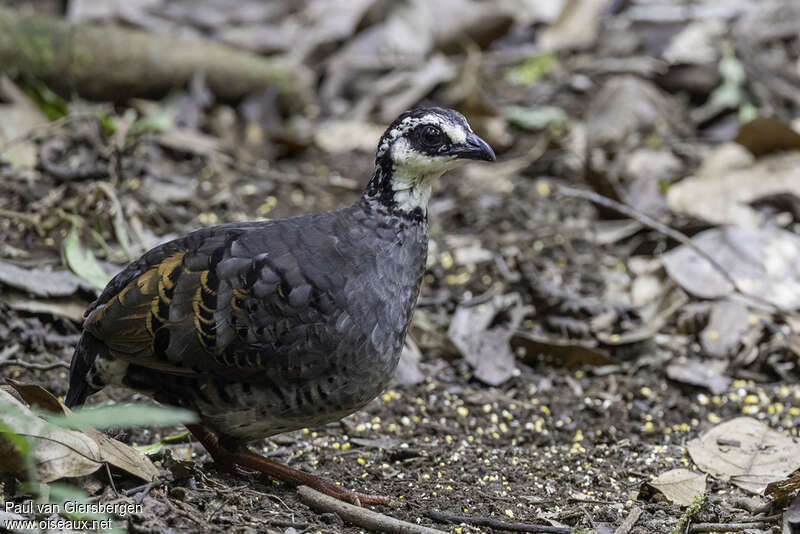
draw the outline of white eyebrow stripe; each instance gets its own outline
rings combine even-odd
[[[465,144],[469,129],[468,125],[466,129],[460,125],[454,124],[437,114],[430,113],[419,118],[407,117],[399,124],[389,132],[384,141],[379,147],[378,152],[378,157],[384,154],[391,144],[399,137],[421,124],[434,124],[440,127],[453,144]]]

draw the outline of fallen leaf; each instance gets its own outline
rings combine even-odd
[[[728,226],[705,231],[693,237],[692,242],[716,261],[737,284],[742,293],[767,301],[781,309],[790,310],[800,307],[800,274],[796,267],[800,262],[800,236],[776,227],[750,228]],[[707,260],[685,245],[681,245],[662,256],[662,261],[670,277],[686,291],[700,298],[712,299],[726,297],[734,294],[734,287]]]
[[[758,420],[747,417],[739,417],[716,426],[699,439],[693,439],[686,445],[692,459],[701,470],[721,480],[729,480],[734,484],[751,493],[762,494],[770,483],[782,480],[800,467],[800,440],[774,430]]]
[[[712,303],[709,322],[700,335],[700,342],[705,353],[716,358],[727,358],[739,343],[742,335],[750,328],[748,309],[741,303],[730,299],[726,299]]]
[[[33,129],[48,123],[48,119],[37,107],[33,101],[4,75],[0,79],[0,99],[10,103],[0,105],[0,159],[9,162],[13,167],[32,168],[36,166],[37,160],[37,148],[33,140],[25,138]]]
[[[81,245],[77,228],[73,227],[68,234],[62,243],[62,252],[67,266],[77,275],[87,282],[94,288],[98,290],[103,290],[111,278],[103,269],[92,252]]]
[[[83,476],[93,473],[101,467],[102,461],[98,445],[92,438],[80,432],[64,429],[37,417],[32,411],[4,389],[0,389],[0,420],[10,431],[28,440],[31,445],[31,451],[38,481],[47,483],[61,478]],[[26,472],[25,460],[17,453],[13,442],[9,440],[6,432],[0,430],[0,472],[7,473],[22,474]]]
[[[383,127],[374,123],[354,120],[330,120],[318,125],[314,132],[314,142],[320,148],[330,153],[340,153],[358,150],[371,153],[374,149],[383,132]]]
[[[591,46],[595,41],[599,32],[602,11],[607,4],[607,0],[567,0],[563,5],[561,12],[557,19],[543,31],[537,44],[545,51],[554,51],[568,49],[577,49]]]
[[[44,313],[67,318],[80,324],[83,320],[83,316],[89,302],[76,297],[57,299],[40,299],[30,298],[19,292],[15,291],[9,291],[4,295],[0,297],[0,301],[2,301],[12,309],[32,313]]]
[[[648,484],[662,493],[671,502],[680,506],[687,506],[691,505],[697,495],[705,493],[707,475],[693,472],[687,469],[683,469],[679,468],[668,471],[661,474]]]
[[[572,341],[560,338],[526,332],[516,332],[510,339],[510,344],[515,353],[525,362],[535,362],[542,356],[552,359],[554,364],[570,368],[581,367],[585,365],[600,366],[617,364],[620,362],[612,357],[608,351],[598,348],[597,343],[593,341]]]
[[[736,143],[726,143],[711,150],[695,175],[686,178],[670,187],[667,193],[667,204],[675,212],[692,216],[717,224],[727,224],[753,228],[761,226],[764,217],[750,206],[753,201],[772,195],[790,193],[800,198],[800,152],[795,151],[765,155],[756,160],[748,150]]]
[[[151,481],[159,474],[157,469],[150,460],[129,446],[120,442],[93,428],[84,428],[81,433],[93,440],[99,448],[99,459],[117,468],[146,481]],[[73,413],[61,403],[48,391],[40,386],[31,384],[24,384],[7,379],[21,397],[30,405],[35,405],[51,413],[64,416]]]
[[[666,373],[669,378],[675,381],[699,387],[704,387],[712,393],[716,395],[724,393],[733,379],[722,374],[727,367],[727,361],[718,360],[712,361],[701,361],[693,359],[682,358],[666,366]]]
[[[80,279],[70,272],[65,270],[57,271],[39,267],[30,269],[20,267],[12,263],[0,260],[0,283],[43,297],[59,297],[73,295],[83,283]]]
[[[519,373],[513,353],[509,344],[509,336],[517,321],[512,317],[512,327],[505,326],[489,327],[500,312],[515,307],[517,312],[510,315],[519,317],[521,307],[518,294],[497,295],[487,302],[471,306],[458,306],[448,329],[448,336],[467,362],[472,366],[476,378],[489,385],[497,386]]]
[[[776,117],[758,117],[741,125],[734,141],[748,149],[753,155],[758,156],[781,150],[800,150],[800,133],[790,124]]]
[[[662,55],[665,60],[672,64],[687,65],[716,63],[719,59],[719,44],[727,29],[726,25],[722,20],[715,18],[701,18],[690,23],[682,30],[674,36]]]
[[[510,123],[527,130],[541,130],[553,124],[558,125],[563,125],[567,123],[568,117],[565,111],[561,108],[554,106],[539,106],[535,107],[509,106],[504,109],[504,116]]]

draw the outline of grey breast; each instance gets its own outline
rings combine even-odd
[[[390,380],[398,361],[421,283],[427,250],[427,226],[424,221],[413,224],[367,206],[361,201],[346,209],[318,216],[304,224],[303,235],[294,235],[297,245],[293,256],[302,276],[330,281],[319,273],[325,273],[336,280],[327,288],[333,301],[332,313],[324,314],[324,323],[309,331],[306,353],[293,355],[295,359],[314,359],[317,371],[302,380],[281,379],[289,374],[280,365],[291,365],[291,359],[277,359],[266,367],[262,382],[246,387],[236,382],[224,385],[228,396],[237,399],[237,407],[222,408],[216,399],[198,406],[207,424],[226,434],[251,439],[336,420],[359,409],[383,390]]]

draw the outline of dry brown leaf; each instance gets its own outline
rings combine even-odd
[[[750,327],[748,310],[742,303],[729,299],[725,299],[712,303],[709,322],[700,335],[700,342],[705,353],[716,358],[724,359],[728,357],[736,346],[740,343],[741,338]]]
[[[25,138],[32,130],[48,123],[48,119],[38,108],[33,101],[4,75],[0,79],[0,100],[7,103],[0,104],[0,160],[7,160],[13,167],[34,168],[37,161],[37,149],[35,143],[30,139]]]
[[[45,483],[68,477],[84,476],[92,473],[101,467],[102,461],[97,443],[90,437],[80,432],[64,429],[39,418],[26,406],[5,390],[0,389],[0,420],[13,432],[29,440],[37,479]],[[0,434],[0,473],[24,473],[26,469],[24,459],[17,453],[13,443]]]
[[[715,395],[724,393],[727,389],[732,379],[722,374],[725,370],[727,366],[727,360],[723,361],[702,361],[691,359],[682,358],[668,365],[666,372],[667,376],[672,380],[683,383],[706,388]]]
[[[567,340],[551,336],[526,332],[517,332],[510,338],[510,343],[515,353],[519,355],[523,361],[532,362],[541,356],[553,358],[555,364],[570,368],[580,367],[585,365],[600,366],[618,364],[619,362],[606,351],[597,347],[597,343],[592,341]]]
[[[800,237],[796,234],[771,226],[756,229],[728,226],[708,230],[693,237],[693,243],[713,258],[736,282],[740,292],[765,300],[782,309],[790,310],[800,307],[800,274],[796,267],[800,261]],[[669,276],[686,291],[700,298],[722,298],[732,294],[735,288],[706,260],[689,247],[682,245],[663,255],[662,260]]]
[[[592,45],[596,39],[599,31],[602,12],[607,4],[607,0],[568,0],[564,5],[558,18],[548,27],[543,31],[538,43],[544,50],[551,51],[579,48],[584,48]]]
[[[757,156],[780,150],[800,150],[800,133],[791,125],[775,117],[758,117],[740,126],[739,132],[734,140],[745,147],[752,153]]]
[[[52,270],[44,268],[27,269],[5,261],[0,261],[0,284],[16,288],[41,297],[59,297],[73,295],[80,287],[85,285],[76,275],[66,270]]]
[[[84,429],[83,434],[94,441],[99,449],[98,459],[146,481],[151,481],[158,475],[158,471],[149,458],[139,453],[131,447],[116,440],[95,429]],[[25,401],[31,405],[38,405],[41,409],[54,413],[70,413],[69,409],[59,402],[50,392],[38,385],[22,384],[9,379],[8,381]]]
[[[772,195],[789,193],[800,198],[800,152],[795,151],[764,156],[755,161],[752,154],[742,146],[734,143],[727,143],[713,149],[706,158],[697,173],[670,187],[667,196],[667,203],[673,211],[697,217],[718,224],[729,224],[744,227],[759,227],[764,217],[748,205],[758,199]]]
[[[668,471],[661,474],[648,484],[662,493],[671,502],[680,506],[689,506],[697,495],[705,493],[707,475],[693,472],[687,469],[683,469],[679,468]]]
[[[472,306],[459,306],[452,319],[448,331],[448,336],[467,362],[473,367],[476,378],[489,385],[497,386],[519,373],[513,353],[509,344],[509,337],[521,317],[522,308],[517,294],[495,296],[488,302]],[[499,313],[510,308],[511,325],[489,328]]]
[[[690,441],[687,446],[690,455],[700,469],[717,478],[730,481],[734,484],[751,493],[762,494],[770,483],[782,480],[800,467],[800,440],[774,430],[757,420],[749,417],[740,417],[716,426],[701,438]]]
[[[374,123],[356,120],[331,120],[318,125],[314,132],[314,141],[317,146],[329,153],[348,153],[356,150],[371,153],[374,149],[383,132],[383,127]]]
[[[50,299],[44,298],[29,298],[22,293],[13,290],[8,292],[1,298],[11,309],[31,313],[44,313],[67,318],[80,324],[83,320],[84,312],[90,302],[77,297],[57,298]]]

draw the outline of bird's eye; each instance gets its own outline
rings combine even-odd
[[[441,130],[437,127],[428,125],[424,127],[421,133],[422,141],[428,146],[435,146],[442,142],[442,134]]]

